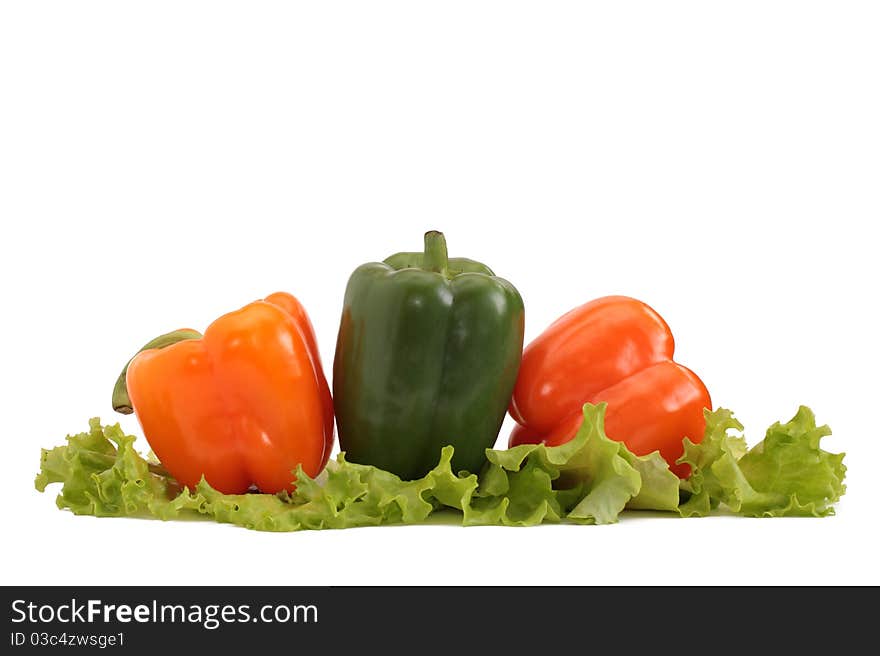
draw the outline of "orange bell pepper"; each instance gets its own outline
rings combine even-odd
[[[203,476],[210,485],[222,493],[244,493],[253,487],[268,493],[294,489],[294,470],[300,464],[307,475],[316,476],[327,462],[333,445],[333,409],[330,391],[322,369],[313,328],[301,303],[289,293],[276,293],[214,320],[202,336],[192,330],[180,330],[163,336],[146,345],[125,367],[114,391],[113,408],[124,413],[135,412],[149,444],[167,470],[182,484],[193,488]]]
[[[621,441],[636,455],[646,455],[657,449],[676,475],[687,477],[690,471],[687,466],[674,464],[683,452],[682,438],[687,437],[696,443],[702,440],[705,428],[704,409],[711,409],[711,400],[705,385],[692,371],[673,361],[674,341],[668,325],[652,308],[638,300],[621,296],[609,296],[587,303],[565,314],[527,346],[524,352],[510,408],[511,415],[518,423],[510,437],[510,446],[525,443],[563,444],[574,436],[582,423],[583,403],[607,402],[605,426],[607,437]]]

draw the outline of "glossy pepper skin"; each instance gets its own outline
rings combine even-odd
[[[377,466],[408,480],[422,476],[436,465],[442,446],[454,445],[453,468],[477,472],[485,461],[485,449],[495,444],[510,399],[521,357],[524,331],[524,306],[518,290],[481,263],[461,258],[448,259],[444,235],[434,231],[426,233],[424,253],[398,253],[381,262],[364,264],[354,271],[347,285],[334,362],[333,393],[340,445],[349,461]]]
[[[295,297],[282,291],[216,319],[202,335],[190,330],[176,331],[151,342],[129,362],[114,390],[114,409],[124,413],[135,411],[149,444],[167,470],[182,484],[193,488],[203,476],[211,486],[223,493],[244,493],[253,486],[266,493],[293,490],[294,471],[299,464],[308,475],[316,476],[326,463],[333,445],[333,412],[330,391],[321,366],[314,333],[305,310]]]
[[[689,467],[674,463],[683,453],[682,439],[687,436],[695,443],[702,440],[705,428],[704,409],[711,409],[711,400],[705,385],[692,371],[673,361],[674,341],[669,327],[656,311],[639,300],[622,296],[609,296],[586,303],[561,317],[525,348],[510,410],[518,425],[510,435],[510,446],[526,443],[561,444],[571,439],[582,423],[583,403],[607,402],[605,429],[610,438],[620,440],[637,456],[658,450],[676,474],[683,478],[689,475]]]

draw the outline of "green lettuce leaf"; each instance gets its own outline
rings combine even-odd
[[[193,490],[182,488],[155,459],[142,457],[134,447],[135,437],[124,434],[119,425],[102,426],[98,419],[92,419],[86,432],[67,437],[67,444],[42,452],[40,470],[34,484],[39,491],[60,482],[56,505],[71,512],[102,517],[152,517],[164,520],[203,518],[261,531],[291,531],[421,523],[440,511],[455,512],[463,525],[530,526],[547,522],[598,524],[615,523],[626,508],[677,511],[686,516],[707,514],[722,503],[740,514],[761,515],[807,514],[820,516],[833,512],[832,504],[844,493],[842,454],[833,455],[819,449],[819,439],[828,434],[827,426],[817,428],[812,413],[804,407],[788,424],[773,424],[763,442],[747,453],[744,439],[727,434],[743,428],[726,409],[707,414],[707,433],[699,445],[686,440],[683,460],[693,467],[690,480],[680,482],[657,452],[637,457],[604,434],[604,404],[586,404],[583,423],[575,438],[561,446],[523,445],[507,450],[487,450],[487,463],[479,475],[451,470],[452,447],[443,448],[437,466],[421,479],[406,481],[372,466],[349,463],[341,453],[315,480],[300,470],[292,472],[298,485],[293,493],[228,495],[217,492],[203,479]],[[679,507],[679,494],[687,500]]]
[[[634,469],[639,473],[641,480],[641,486],[637,494],[626,505],[627,509],[674,511],[679,510],[680,494],[680,478],[670,470],[665,460],[657,450],[645,456],[636,456],[623,447],[621,454]]]
[[[171,476],[159,465],[150,463],[138,454],[134,447],[135,437],[124,434],[119,425],[102,426],[98,418],[89,421],[89,431],[68,437],[68,445],[42,451],[40,472],[35,481],[36,488],[41,492],[51,483],[64,483],[56,502],[58,507],[68,509],[75,513],[98,516],[142,516],[157,515],[170,497],[180,492],[180,488]]]
[[[208,517],[216,521],[264,531],[292,531],[306,529],[344,528],[385,524],[422,522],[439,507],[462,508],[468,505],[477,483],[476,475],[456,476],[451,469],[452,447],[445,448],[436,467],[423,478],[404,482],[394,475],[376,468],[347,462],[342,454],[329,464],[317,481],[297,470],[297,487],[294,493],[229,495],[218,492],[203,480],[192,490],[182,489],[166,471],[138,454],[133,445],[136,438],[124,434],[119,425],[101,426],[99,419],[91,419],[89,431],[68,437],[66,445],[42,451],[41,468],[34,485],[41,492],[51,483],[63,483],[56,501],[58,507],[75,513],[103,517],[112,516],[155,517],[163,520]]]
[[[684,452],[677,462],[690,464],[691,468],[691,476],[680,484],[685,496],[690,497],[678,508],[683,516],[705,516],[725,500],[727,492],[719,474],[722,469],[729,471],[731,465],[744,455],[747,449],[745,441],[742,437],[728,434],[732,430],[742,431],[743,427],[730,410],[721,408],[712,412],[706,412],[706,427],[702,441],[696,444],[688,438],[684,438]]]
[[[691,465],[693,474],[682,484],[682,490],[690,497],[680,507],[683,516],[704,516],[722,503],[733,512],[749,516],[824,516],[835,513],[833,506],[845,492],[844,480],[846,468],[843,463],[844,453],[833,454],[820,449],[820,439],[832,433],[827,425],[817,427],[814,414],[808,407],[801,406],[795,416],[785,424],[777,422],[769,428],[763,441],[748,450],[744,437],[728,434],[731,430],[742,431],[743,427],[728,410],[706,411],[707,429],[703,440],[699,445],[685,439],[685,452],[679,462]]]
[[[574,438],[561,446],[522,445],[506,450],[487,450],[488,463],[481,473],[472,504],[463,511],[465,525],[494,524],[529,526],[546,522],[565,521],[588,524],[615,523],[625,507],[660,510],[677,510],[679,496],[679,481],[657,452],[640,458],[629,452],[623,444],[609,439],[604,432],[605,405],[586,404],[583,409],[584,421]]]

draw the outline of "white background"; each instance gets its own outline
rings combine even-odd
[[[152,2],[5,2],[0,11],[0,282],[2,286],[2,584],[187,584],[878,584],[878,292],[876,223],[880,214],[880,16],[875,2],[522,3],[518,2],[186,3]],[[633,295],[653,305],[670,323],[677,341],[677,358],[704,378],[716,404],[734,409],[754,444],[773,420],[787,420],[803,402],[835,431],[824,448],[847,452],[849,490],[833,518],[761,520],[727,517],[688,520],[630,515],[611,527],[544,526],[531,529],[424,526],[264,535],[220,524],[81,518],[54,508],[54,490],[39,495],[32,486],[41,447],[57,445],[96,415],[139,433],[135,418],[113,416],[108,399],[119,368],[145,340],[181,325],[202,329],[219,315],[278,289],[297,294],[312,315],[326,368],[331,365],[344,285],[356,265],[420,246],[423,231],[444,230],[452,254],[483,260],[518,287],[527,307],[527,341],[573,306],[612,292]]]

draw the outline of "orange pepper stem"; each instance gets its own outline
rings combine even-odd
[[[136,353],[126,364],[118,378],[113,389],[112,404],[114,411],[124,414],[131,414],[133,410],[127,388],[127,375],[128,367],[137,355]],[[182,329],[164,334],[150,341],[141,348],[138,353],[151,349],[160,349],[181,341],[193,339],[199,339],[203,336],[197,331],[189,329]]]
[[[448,252],[445,238],[442,232],[432,230],[425,233],[424,238],[424,252],[423,267],[427,270],[438,273],[445,274],[448,268]]]

